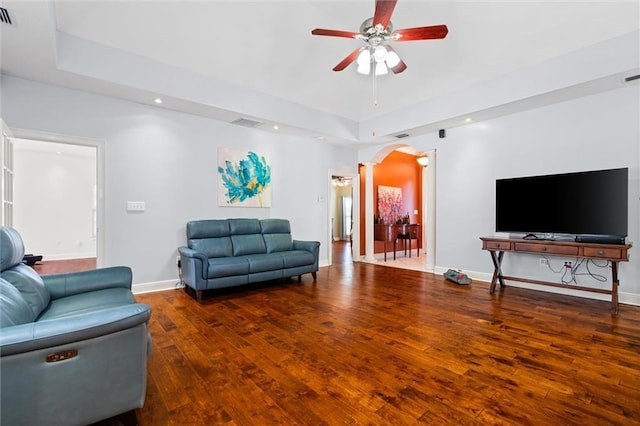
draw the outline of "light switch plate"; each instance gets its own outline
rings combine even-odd
[[[141,212],[145,211],[145,202],[139,201],[127,201],[127,211],[132,212]]]

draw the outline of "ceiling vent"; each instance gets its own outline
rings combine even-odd
[[[411,136],[407,133],[403,133],[395,135],[396,138],[400,139],[405,138],[409,136]]]
[[[7,24],[12,25],[12,22],[10,17],[9,12],[7,9],[0,7],[0,21],[3,23]]]
[[[636,75],[628,77],[625,78],[625,82],[629,82],[635,80],[640,79],[640,74],[639,74],[637,75]]]
[[[245,127],[254,128],[258,126],[263,123],[256,121],[252,120],[243,118],[240,118],[233,121],[232,120],[232,124],[234,124]]]

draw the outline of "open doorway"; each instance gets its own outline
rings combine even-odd
[[[332,264],[336,247],[340,246],[338,252],[340,253],[340,263],[352,262],[354,231],[354,195],[353,176],[331,173],[329,185],[329,240],[332,246],[328,251],[328,257],[329,265]]]
[[[360,168],[363,179],[359,184],[362,189],[361,198],[360,220],[363,231],[360,237],[363,248],[360,252],[366,262],[376,263],[383,258],[382,265],[433,272],[435,268],[435,181],[436,149],[431,149],[419,152],[410,145],[393,144],[381,149],[372,157],[371,161],[361,164]],[[399,223],[404,227],[403,215],[410,226],[418,225],[419,237],[414,246],[420,247],[420,253],[416,252],[416,258],[402,259],[396,262],[396,253],[393,247],[394,235],[398,235],[393,227]],[[392,218],[381,219],[378,190],[382,187],[402,193],[402,205]],[[386,159],[393,155],[394,161],[387,165]],[[390,254],[393,259],[393,264],[385,259]],[[388,252],[389,246],[394,251]]]
[[[13,139],[14,187],[14,216],[13,225],[20,233],[24,241],[26,251],[44,258],[33,267],[41,274],[69,272],[96,268],[100,262],[101,205],[102,183],[100,171],[101,143],[92,141],[63,142],[59,136],[42,135],[17,130]]]

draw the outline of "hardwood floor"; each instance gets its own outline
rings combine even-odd
[[[460,287],[432,274],[361,263],[351,264],[348,244],[335,244],[334,265],[320,269],[316,284],[308,274],[301,283],[281,281],[247,288],[208,293],[201,305],[181,290],[136,295],[138,300],[154,307],[150,327],[155,344],[148,365],[148,387],[145,407],[136,412],[141,425],[400,424],[533,424],[537,425],[640,424],[640,308],[621,304],[619,316],[609,314],[610,303],[509,287],[502,294],[488,295],[488,284],[477,282]]]
[[[75,272],[94,269],[96,268],[96,257],[91,258],[66,259],[60,260],[45,260],[38,262],[32,266],[34,270],[38,272],[38,274],[43,275],[56,274],[60,273]]]

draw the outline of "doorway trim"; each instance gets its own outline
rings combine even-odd
[[[354,215],[360,211],[359,194],[359,189],[355,182],[359,182],[359,176],[357,173],[340,171],[330,169],[328,170],[327,189],[327,244],[328,248],[327,253],[327,266],[332,266],[332,249],[331,244],[333,243],[332,226],[332,199],[330,199],[332,192],[332,176],[341,176],[351,178],[352,210]],[[354,219],[351,231],[351,237],[352,261],[356,261],[356,253],[359,253],[359,220]]]
[[[96,149],[96,185],[97,189],[96,200],[97,229],[96,238],[96,267],[104,267],[105,249],[105,217],[104,210],[105,206],[104,197],[104,189],[105,177],[104,179],[105,144],[104,140],[69,135],[57,134],[27,129],[16,128],[10,127],[14,138],[19,139],[28,139],[46,142],[93,147]]]
[[[375,164],[382,162],[386,157],[390,153],[398,148],[407,147],[414,150],[426,153],[429,158],[429,162],[428,166],[423,168],[422,175],[422,221],[423,225],[422,230],[422,240],[423,248],[426,254],[425,271],[434,273],[436,268],[436,174],[437,152],[437,148],[419,149],[412,144],[407,143],[399,144],[395,143],[382,147],[374,153],[371,160],[361,161],[362,164],[368,162]],[[373,218],[375,213],[373,207],[367,212],[365,207],[365,218]]]

